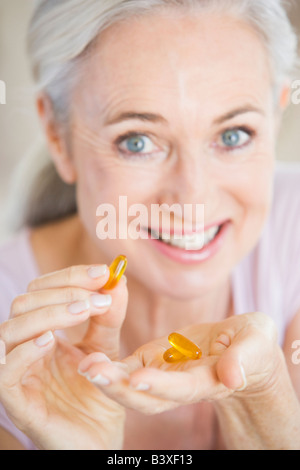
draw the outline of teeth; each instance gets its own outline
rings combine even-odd
[[[182,235],[181,237],[178,235],[174,236],[169,234],[161,234],[151,229],[151,237],[156,239],[160,239],[169,244],[173,246],[188,250],[199,250],[213,240],[219,230],[219,226],[215,226],[207,230],[202,234]]]

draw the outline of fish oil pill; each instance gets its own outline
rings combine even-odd
[[[109,268],[110,274],[109,278],[103,289],[109,290],[114,288],[118,283],[124,273],[127,266],[127,260],[126,256],[122,255],[120,255],[113,261]]]
[[[174,348],[184,356],[185,356],[191,359],[198,359],[202,356],[202,352],[199,347],[187,338],[184,336],[178,333],[171,333],[168,338],[168,340],[173,347]]]
[[[164,352],[163,359],[167,362],[171,362],[169,363],[181,361],[186,359],[186,357],[177,350],[174,348],[172,347],[168,349]]]

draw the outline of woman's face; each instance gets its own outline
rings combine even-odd
[[[88,232],[95,239],[106,262],[121,252],[129,257],[128,272],[155,292],[183,299],[198,297],[227,279],[235,265],[248,253],[258,240],[269,209],[271,200],[276,124],[270,74],[265,50],[255,31],[244,23],[230,17],[202,16],[171,16],[155,15],[112,26],[103,33],[93,55],[86,66],[84,77],[74,95],[72,129],[72,159],[77,177],[79,214]],[[185,205],[203,204],[205,229],[214,229],[209,232],[210,238],[220,229],[215,239],[201,250],[196,239],[193,251],[184,237],[180,248],[164,240],[118,238],[119,196],[126,197],[127,208],[138,202],[148,209],[149,221],[146,228],[162,232],[162,226],[151,227],[151,204],[166,204],[162,215],[168,217],[167,207],[177,203],[183,209]],[[96,216],[97,206],[107,203],[113,204],[116,209],[116,239],[98,240],[96,228],[100,218]],[[182,222],[194,229],[195,223],[194,214],[181,217],[179,212],[173,216],[171,226],[176,231]]]

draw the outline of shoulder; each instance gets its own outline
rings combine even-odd
[[[273,201],[268,224],[268,233],[269,243],[272,243],[277,254],[278,261],[282,269],[286,268],[290,257],[300,249],[300,163],[278,163],[274,175],[274,184]]]
[[[272,207],[265,231],[261,241],[261,256],[265,270],[265,281],[264,285],[267,286],[268,282],[267,275],[271,282],[269,284],[269,294],[280,305],[283,324],[283,335],[286,328],[300,308],[300,268],[299,264],[300,250],[300,163],[281,163],[277,163],[274,175],[274,186]]]
[[[30,230],[24,229],[12,236],[7,240],[1,243],[0,248],[0,302],[0,323],[7,319],[9,312],[11,303],[15,297],[25,292],[30,281],[38,275],[38,271],[30,243]]]
[[[288,180],[296,182],[298,178],[298,182],[299,182],[300,172],[300,162],[287,162],[277,161],[275,165],[274,177],[276,182],[278,182],[278,184],[282,183],[288,179]]]
[[[235,269],[233,275],[233,291],[237,313],[260,311],[269,315],[274,321],[277,327],[280,344],[283,344],[286,329],[300,308],[300,268],[299,264],[300,254],[300,163],[283,163],[276,163],[274,174],[273,194],[271,208],[263,230],[257,244]]]
[[[295,218],[300,208],[300,163],[277,163],[274,175],[274,181],[273,200],[270,218],[274,224],[280,224],[284,221],[283,229],[285,233],[288,233],[292,227]]]

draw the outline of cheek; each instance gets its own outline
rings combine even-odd
[[[273,172],[269,170],[264,172],[264,168],[254,168],[252,172],[248,167],[246,175],[242,175],[237,182],[236,191],[237,198],[247,212],[263,212],[269,207],[272,198],[273,178]]]
[[[124,196],[128,199],[128,203],[136,204],[137,203],[144,203],[153,196],[154,189],[159,188],[159,179],[157,171],[153,172],[141,168],[137,169],[125,164],[114,163],[110,164],[99,156],[98,159],[88,158],[84,159],[79,166],[78,179],[77,185],[82,197],[90,201],[94,201],[97,205],[103,203],[110,203],[116,206],[120,196]]]
[[[77,182],[77,199],[80,216],[86,227],[90,233],[95,233],[97,225],[100,219],[97,216],[97,209],[102,204],[109,204],[116,215],[116,219],[115,223],[118,227],[119,215],[119,209],[124,210],[124,199],[125,197],[127,209],[134,204],[141,203],[147,206],[155,199],[155,195],[159,189],[161,180],[160,173],[157,168],[151,168],[140,165],[139,167],[124,161],[118,161],[116,158],[90,151],[89,153],[85,151],[77,152],[76,164],[78,177]]]
[[[274,131],[274,121],[271,112],[269,118],[261,125],[253,147],[249,154],[244,161],[232,168],[230,175],[228,187],[231,187],[233,196],[241,209],[241,213],[244,220],[253,224],[253,230],[260,229],[268,215],[272,201],[273,189],[273,183],[275,160],[275,147],[276,143]]]
[[[240,172],[239,176],[234,179],[232,188],[234,188],[232,193],[235,203],[238,207],[236,223],[236,235],[242,256],[245,255],[248,251],[252,249],[259,239],[266,221],[269,214],[272,202],[274,161],[266,156],[266,158],[262,158],[258,163],[254,163],[245,167],[244,171]]]

